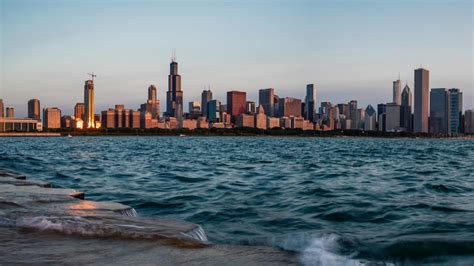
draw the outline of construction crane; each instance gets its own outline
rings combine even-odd
[[[92,77],[92,79],[93,81],[95,77],[96,77],[98,76],[94,74],[94,72],[90,73],[86,73]]]

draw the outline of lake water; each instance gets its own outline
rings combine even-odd
[[[31,179],[47,181],[59,187],[72,188],[85,192],[88,199],[100,201],[115,201],[134,207],[140,216],[155,217],[169,217],[200,224],[212,243],[271,246],[300,252],[304,263],[311,264],[356,264],[361,262],[416,263],[455,263],[471,265],[474,261],[474,140],[336,138],[213,137],[212,137],[75,137],[71,138],[0,138],[0,168],[13,170],[25,174]]]

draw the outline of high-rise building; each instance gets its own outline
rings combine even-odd
[[[265,89],[260,89],[259,92],[259,103],[263,108],[266,115],[272,117],[276,116],[275,111],[275,98],[274,89],[272,88],[269,88]]]
[[[188,103],[189,111],[190,114],[196,114],[201,113],[201,103],[198,101],[193,101]]]
[[[255,114],[257,110],[256,111],[256,106],[255,102],[251,101],[247,101],[246,104],[246,111],[244,111],[248,114]]]
[[[28,118],[29,118],[36,120],[40,120],[40,101],[37,99],[32,99],[28,101]]]
[[[279,113],[280,117],[288,117],[292,116],[296,117],[300,117],[302,116],[301,109],[302,101],[299,99],[288,97],[279,100]]]
[[[148,112],[151,114],[152,118],[156,118],[160,116],[160,102],[157,98],[157,89],[154,85],[150,85],[148,88],[148,98],[146,103],[140,105],[140,111],[143,112]]]
[[[4,106],[3,99],[0,99],[0,118],[4,117]]]
[[[307,84],[306,89],[305,105],[305,109],[304,116],[306,120],[313,121],[316,111],[316,87],[312,84]]]
[[[210,101],[209,101],[207,105],[208,105],[207,116],[209,122],[212,123],[217,122],[221,122],[220,112],[221,106],[221,102],[218,100],[212,100]]]
[[[351,100],[349,103],[349,117],[352,121],[356,121],[357,119],[357,100]]]
[[[429,128],[429,132],[433,134],[448,134],[448,94],[446,88],[436,88],[431,90],[430,95],[430,107]]]
[[[349,108],[349,104],[338,104],[337,106],[339,110],[339,113],[340,115],[344,115],[346,119],[349,119],[350,117]]]
[[[399,78],[398,80],[394,81],[393,82],[393,103],[396,103],[397,105],[401,105],[401,83]]]
[[[209,104],[207,103],[211,101],[213,97],[212,92],[211,90],[203,90],[201,94],[201,108],[202,116],[207,117],[207,113],[208,107],[206,106]]]
[[[84,93],[84,113],[83,117],[84,123],[84,128],[95,128],[94,104],[94,84],[93,80],[87,80],[86,82],[85,80]]]
[[[421,132],[426,134],[428,131],[428,121],[429,99],[429,71],[423,68],[419,68],[414,71],[414,79],[415,83],[414,102],[415,100],[414,109],[414,132],[417,133]]]
[[[246,92],[236,91],[231,91],[227,92],[227,113],[231,115],[231,118],[233,122],[235,121],[235,117],[239,115],[240,114],[245,113],[246,101]]]
[[[9,118],[14,118],[14,107],[10,105],[11,106],[6,107],[6,117]]]
[[[376,129],[376,112],[374,108],[370,105],[369,104],[365,110],[364,125],[364,130],[369,131],[375,131]]]
[[[474,109],[470,109],[472,110],[466,110],[465,112],[464,121],[465,119],[464,133],[469,134],[474,134]]]
[[[154,86],[153,84],[148,87],[148,101],[151,102],[156,102],[157,100],[157,90],[156,86]]]
[[[74,108],[74,115],[76,119],[83,119],[84,111],[84,103],[76,103],[75,107]]]
[[[43,128],[46,129],[56,129],[61,127],[61,110],[55,107],[51,107],[53,108],[44,108],[43,111]]]
[[[255,114],[255,120],[254,118],[255,124],[255,126],[254,127],[258,129],[266,129],[267,127],[267,116],[266,116],[262,105],[259,105]]]
[[[183,92],[181,89],[181,77],[178,73],[178,64],[175,60],[175,57],[170,64],[170,73],[168,77],[167,105],[166,114],[169,117],[174,117],[179,120],[181,120],[183,116]]]
[[[400,106],[395,103],[387,103],[385,107],[385,131],[396,131],[400,130]]]
[[[458,134],[462,132],[462,97],[462,93],[459,89],[453,88],[449,89],[447,94],[448,96],[447,103],[448,101],[448,111],[447,109],[448,123],[447,127],[448,134]]]
[[[382,103],[377,105],[377,125],[378,131],[386,131],[385,123],[386,111],[386,104],[382,104]]]
[[[401,115],[400,113],[401,118],[400,125],[405,131],[410,132],[412,131],[412,94],[410,89],[408,85],[406,85],[403,90],[401,98]]]

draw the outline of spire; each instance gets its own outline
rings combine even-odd
[[[176,62],[177,59],[176,52],[174,49],[172,53],[171,60],[172,62]]]

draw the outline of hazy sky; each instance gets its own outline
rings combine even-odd
[[[430,70],[430,87],[460,88],[464,94],[464,108],[474,108],[473,77],[473,5],[471,0],[457,1],[418,0],[396,1],[382,0],[268,1],[100,1],[0,0],[1,73],[0,96],[7,105],[14,105],[17,117],[26,115],[27,99],[40,98],[42,107],[57,106],[70,115],[75,103],[83,101],[83,87],[87,72],[94,71],[98,76],[95,82],[96,113],[116,104],[125,104],[127,108],[137,109],[146,99],[148,85],[155,84],[158,88],[162,111],[166,104],[167,78],[171,53],[176,50],[185,101],[200,100],[200,92],[209,84],[216,97],[224,102],[227,90],[247,90],[249,100],[258,101],[258,88],[274,87],[278,95],[304,98],[306,83],[315,83],[318,91],[317,101],[346,102],[356,98],[361,106],[392,101],[392,82],[400,74],[403,85],[407,82],[413,91],[413,70],[421,65]]]

